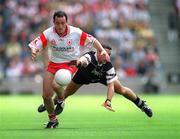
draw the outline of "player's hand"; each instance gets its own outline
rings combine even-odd
[[[71,65],[75,65],[78,69],[82,67],[82,62],[79,60],[71,60],[69,64]]]
[[[77,63],[77,60],[72,60],[68,63],[71,65],[75,65],[76,67]]]
[[[106,101],[101,105],[104,107],[108,110],[114,112],[116,111],[112,108],[111,103],[111,102]]]
[[[40,50],[34,47],[32,47],[31,50],[31,57],[33,61],[35,61],[37,54],[39,51]]]
[[[86,58],[84,57],[82,57],[78,59],[77,62],[77,68],[86,67],[87,67],[89,63],[88,62]]]
[[[76,66],[78,69],[82,67],[82,63],[79,59],[78,61],[77,59]]]
[[[106,51],[104,49],[101,53],[101,55],[105,56],[106,61],[110,61],[110,57]]]

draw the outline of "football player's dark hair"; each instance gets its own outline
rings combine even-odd
[[[103,48],[110,50],[111,50],[113,49],[109,46],[107,45],[103,45],[102,44]]]
[[[58,17],[65,17],[66,19],[66,23],[68,19],[68,18],[66,13],[63,11],[56,11],[55,13],[54,11],[53,19],[55,22],[55,18]]]

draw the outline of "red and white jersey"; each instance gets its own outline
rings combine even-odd
[[[44,31],[41,35],[32,41],[29,45],[30,48],[35,47],[39,49],[40,50],[44,48],[48,45],[50,49],[50,55],[49,57],[50,61],[54,62],[55,63],[61,63],[68,62],[72,60],[74,60],[80,57],[80,47],[83,46],[92,46],[93,42],[94,44],[95,39],[94,37],[84,32],[80,29],[72,26],[67,26],[66,29],[66,35],[61,37],[56,32],[54,26],[52,26]]]

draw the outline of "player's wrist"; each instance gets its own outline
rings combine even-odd
[[[79,60],[77,60],[76,66],[78,69],[82,67],[82,62]]]

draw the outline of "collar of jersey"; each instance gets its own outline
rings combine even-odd
[[[56,31],[55,27],[54,26],[54,30],[58,35],[60,37],[65,37],[68,33],[69,35],[70,30],[68,25],[67,24],[64,35],[60,36]]]

